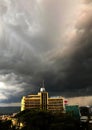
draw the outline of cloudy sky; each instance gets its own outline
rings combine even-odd
[[[41,86],[43,79],[45,82],[46,90],[48,91],[50,96],[54,96],[61,95],[68,98],[73,97],[87,97],[87,101],[91,100],[92,88],[92,4],[91,0],[0,0],[0,103],[7,104],[11,104],[15,103],[20,102],[21,97],[30,93],[37,93]]]

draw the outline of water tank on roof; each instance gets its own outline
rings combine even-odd
[[[40,92],[45,92],[45,88],[40,88]]]

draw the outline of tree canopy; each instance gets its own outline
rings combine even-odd
[[[25,110],[19,113],[15,116],[20,122],[24,123],[24,128],[23,126],[22,130],[62,130],[60,129],[65,130],[69,129],[74,130],[79,130],[79,120],[77,120],[73,117],[71,115],[64,113],[54,113],[46,111],[36,110]]]

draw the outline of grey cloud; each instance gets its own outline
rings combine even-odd
[[[69,8],[66,4],[67,2],[63,0],[55,1],[57,0],[51,1],[47,0],[38,2],[37,0],[29,0],[27,1],[23,0],[19,0],[17,3],[16,0],[11,1],[11,0],[6,1],[4,0],[3,4],[6,9],[5,11],[1,8],[3,15],[0,16],[2,19],[2,28],[1,32],[2,36],[0,40],[0,82],[5,83],[5,88],[6,92],[4,94],[4,89],[2,86],[2,93],[0,90],[0,94],[3,94],[8,100],[2,98],[1,102],[15,102],[20,101],[21,96],[33,92],[38,92],[41,85],[42,80],[45,80],[46,90],[49,91],[50,95],[74,96],[86,95],[90,95],[91,88],[92,84],[91,79],[91,65],[92,61],[91,44],[92,40],[91,35],[91,28],[92,24],[91,23],[92,14],[91,6],[87,5],[84,10],[81,11],[80,17],[76,18],[76,22],[74,26],[70,24],[71,18],[74,14],[74,10],[73,5],[77,4],[76,9],[78,5],[78,0],[68,2],[69,4]],[[72,27],[67,37],[65,34],[69,27],[67,26]],[[69,25],[66,24],[69,22]],[[65,10],[64,8],[65,5]]]
[[[83,0],[86,4],[89,3],[91,3],[92,1],[90,0]]]

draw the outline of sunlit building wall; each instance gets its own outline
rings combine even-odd
[[[21,111],[28,109],[38,109],[52,111],[63,111],[64,109],[64,98],[60,96],[58,97],[48,97],[48,92],[46,92],[44,87],[42,88],[41,88],[37,95],[31,95],[23,96],[21,102]]]
[[[48,110],[53,111],[57,111],[55,110],[59,111],[63,111],[64,110],[63,97],[57,97],[53,98],[48,98]]]

